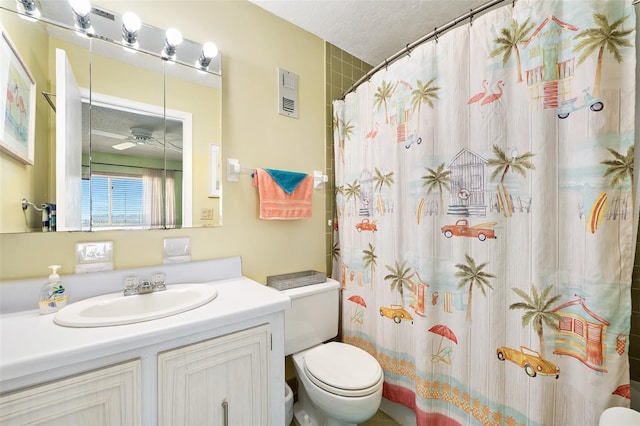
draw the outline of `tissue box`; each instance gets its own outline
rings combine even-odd
[[[304,271],[278,275],[268,276],[267,279],[267,285],[275,288],[279,290],[285,290],[302,286],[326,282],[327,276],[323,273],[316,271],[311,270],[307,271]]]

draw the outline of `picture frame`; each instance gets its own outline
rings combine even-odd
[[[36,82],[5,29],[0,26],[0,54],[3,59],[0,63],[0,88],[2,92],[0,99],[0,150],[14,157],[23,163],[34,165],[35,141],[36,94]]]

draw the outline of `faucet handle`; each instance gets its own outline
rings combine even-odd
[[[137,294],[139,285],[139,281],[137,277],[135,276],[127,276],[124,280],[124,295],[126,296],[133,295]]]
[[[165,282],[166,276],[164,272],[157,272],[152,275],[152,277],[153,287],[154,291],[161,291],[166,290],[166,287]]]

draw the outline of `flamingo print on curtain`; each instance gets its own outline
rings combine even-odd
[[[634,246],[634,167],[635,17],[631,1],[548,1],[520,0],[487,13],[414,49],[410,54],[382,69],[342,100],[334,102],[334,120],[337,226],[333,276],[342,282],[343,340],[373,354],[385,371],[384,397],[414,410],[418,424],[596,425],[601,412],[609,406],[629,406],[629,399],[615,390],[629,384],[628,342],[631,308],[630,291]]]

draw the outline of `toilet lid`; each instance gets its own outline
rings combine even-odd
[[[305,369],[311,381],[326,391],[343,396],[362,396],[370,394],[376,391],[382,382],[383,376],[382,369],[375,358],[363,350],[347,344],[335,342],[330,342],[319,346],[307,352],[304,357]]]

